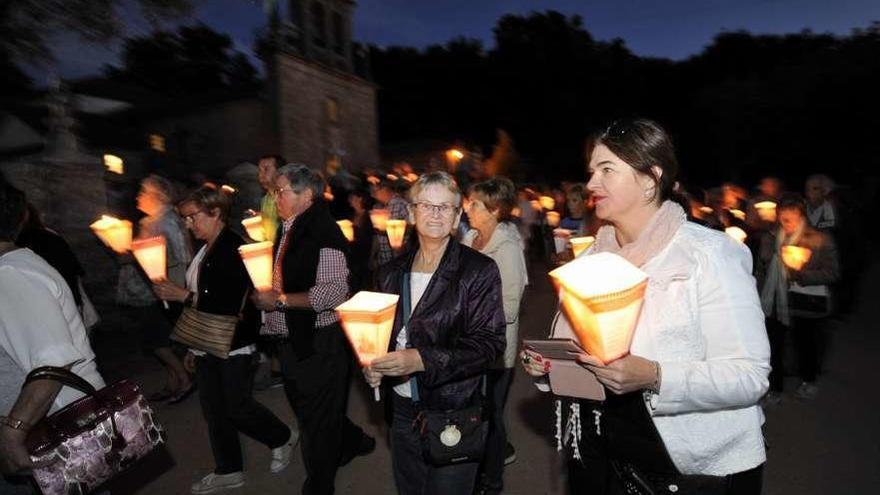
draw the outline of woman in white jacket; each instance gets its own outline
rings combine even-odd
[[[523,242],[517,227],[511,221],[511,213],[516,201],[516,192],[513,183],[506,178],[496,177],[472,186],[469,192],[467,203],[468,220],[472,228],[463,237],[462,243],[477,250],[493,259],[498,267],[501,275],[503,305],[506,322],[506,346],[504,354],[488,374],[487,394],[491,397],[492,413],[486,454],[482,466],[482,473],[476,494],[500,494],[503,487],[503,466],[515,460],[515,450],[508,444],[503,414],[513,375],[517,352],[520,302],[528,279],[523,249]]]
[[[748,249],[723,235],[686,221],[684,210],[673,201],[678,166],[670,138],[658,124],[645,120],[616,122],[593,139],[588,150],[590,179],[588,187],[596,200],[596,214],[611,225],[601,228],[589,253],[612,252],[622,256],[648,274],[649,282],[629,355],[606,364],[589,355],[578,356],[581,364],[598,378],[608,391],[605,402],[573,401],[566,421],[559,420],[559,444],[572,446],[569,475],[572,493],[639,493],[760,494],[765,451],[761,428],[764,418],[758,402],[768,388],[769,348]],[[527,373],[542,377],[554,364],[530,351],[520,354]],[[568,320],[561,314],[554,329],[554,336],[571,335]]]

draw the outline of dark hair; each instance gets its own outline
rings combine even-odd
[[[511,220],[511,213],[516,201],[516,193],[514,184],[507,178],[498,176],[472,185],[469,189],[469,193],[478,195],[486,207],[490,211],[498,209],[498,222],[502,222]]]
[[[602,131],[595,134],[587,141],[586,158],[588,162],[595,148],[599,145],[603,145],[638,172],[651,178],[655,184],[654,199],[661,202],[670,199],[677,200],[675,193],[679,167],[671,137],[658,123],[647,119],[638,118],[615,121]],[[658,166],[662,172],[661,177],[657,176],[651,167]]]
[[[375,201],[374,199],[368,190],[363,188],[357,188],[349,193],[350,195],[358,198],[362,201],[362,205],[364,209],[368,211],[374,207]]]
[[[228,221],[232,200],[229,193],[218,187],[212,183],[206,183],[201,186],[189,192],[184,199],[177,206],[181,206],[187,203],[193,203],[210,214],[216,208],[219,212],[220,220],[225,223]]]
[[[800,194],[794,193],[786,193],[781,197],[777,206],[777,213],[781,212],[784,210],[797,210],[803,218],[807,216],[806,205],[806,201]]]
[[[270,159],[274,160],[275,164],[276,171],[285,165],[286,163],[285,159],[281,155],[277,154],[268,154],[260,157],[258,162],[266,159]]]
[[[311,189],[313,193],[313,201],[317,202],[322,200],[326,185],[323,176],[317,171],[305,165],[299,164],[287,164],[278,170],[279,175],[283,175],[288,181],[291,187],[295,192],[299,193],[306,189]]]
[[[25,194],[11,185],[0,175],[0,240],[5,241],[14,241],[18,234],[26,216],[27,204]]]

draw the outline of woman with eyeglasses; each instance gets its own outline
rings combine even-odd
[[[420,410],[460,410],[480,403],[483,399],[483,377],[505,348],[505,320],[499,271],[492,259],[455,241],[452,235],[458,226],[463,197],[453,178],[445,172],[433,172],[421,176],[410,189],[410,222],[415,225],[418,243],[379,269],[378,282],[380,292],[400,294],[388,355],[375,360],[363,371],[368,383],[375,388],[382,382],[390,387],[392,468],[399,494],[469,494],[473,492],[478,468],[478,462],[433,466],[424,459],[419,431],[413,429],[413,423]],[[405,299],[409,301],[410,312],[406,311]]]
[[[188,371],[195,373],[204,417],[208,425],[209,437],[216,468],[190,487],[193,494],[203,494],[243,485],[245,481],[239,433],[244,433],[272,449],[270,472],[279,473],[289,464],[292,447],[289,443],[291,430],[271,412],[252,398],[253,361],[260,322],[259,313],[247,297],[253,287],[237,248],[246,242],[227,227],[231,200],[222,190],[211,184],[207,184],[190,193],[179,205],[180,214],[195,238],[205,243],[196,254],[186,273],[185,287],[168,280],[154,285],[154,291],[162,300],[180,302],[206,314],[239,316],[228,357],[224,359],[191,348],[184,357],[184,364]]]
[[[588,253],[615,253],[647,273],[648,283],[628,354],[606,363],[586,353],[577,356],[585,380],[595,379],[605,387],[605,401],[561,397],[557,405],[557,446],[570,448],[569,479],[571,493],[612,494],[643,494],[756,495],[761,492],[763,465],[767,457],[761,428],[765,418],[758,402],[767,390],[770,354],[763,313],[752,273],[752,257],[745,246],[724,234],[687,221],[685,211],[677,204],[676,178],[678,166],[672,142],[666,131],[653,121],[638,119],[617,122],[592,138],[587,153],[590,178],[587,186],[596,202],[596,216],[610,224],[600,228]],[[564,365],[525,349],[521,354],[524,369],[533,377],[543,377]],[[575,338],[567,315],[558,313],[552,332],[554,337]]]

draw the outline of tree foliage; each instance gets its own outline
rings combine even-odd
[[[738,180],[748,183],[770,173],[797,180],[816,170],[832,171],[843,180],[856,176],[878,156],[879,141],[872,136],[880,122],[880,23],[843,37],[805,32],[787,35],[755,35],[742,31],[721,33],[698,55],[681,62],[634,56],[621,40],[597,41],[585,30],[579,17],[550,12],[503,16],[494,28],[496,46],[487,52],[477,41],[459,40],[421,50],[399,47],[371,48],[371,65],[379,88],[380,130],[383,143],[435,137],[491,145],[495,129],[504,129],[515,142],[532,178],[584,178],[583,143],[588,133],[615,118],[637,115],[658,119],[675,135],[687,180],[696,184],[711,184],[721,180]]]

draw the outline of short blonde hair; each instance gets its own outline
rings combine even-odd
[[[415,202],[421,190],[430,185],[442,185],[455,195],[457,203],[455,207],[460,208],[462,204],[462,194],[454,178],[446,172],[440,171],[436,171],[422,174],[409,190],[409,199],[411,203]]]

